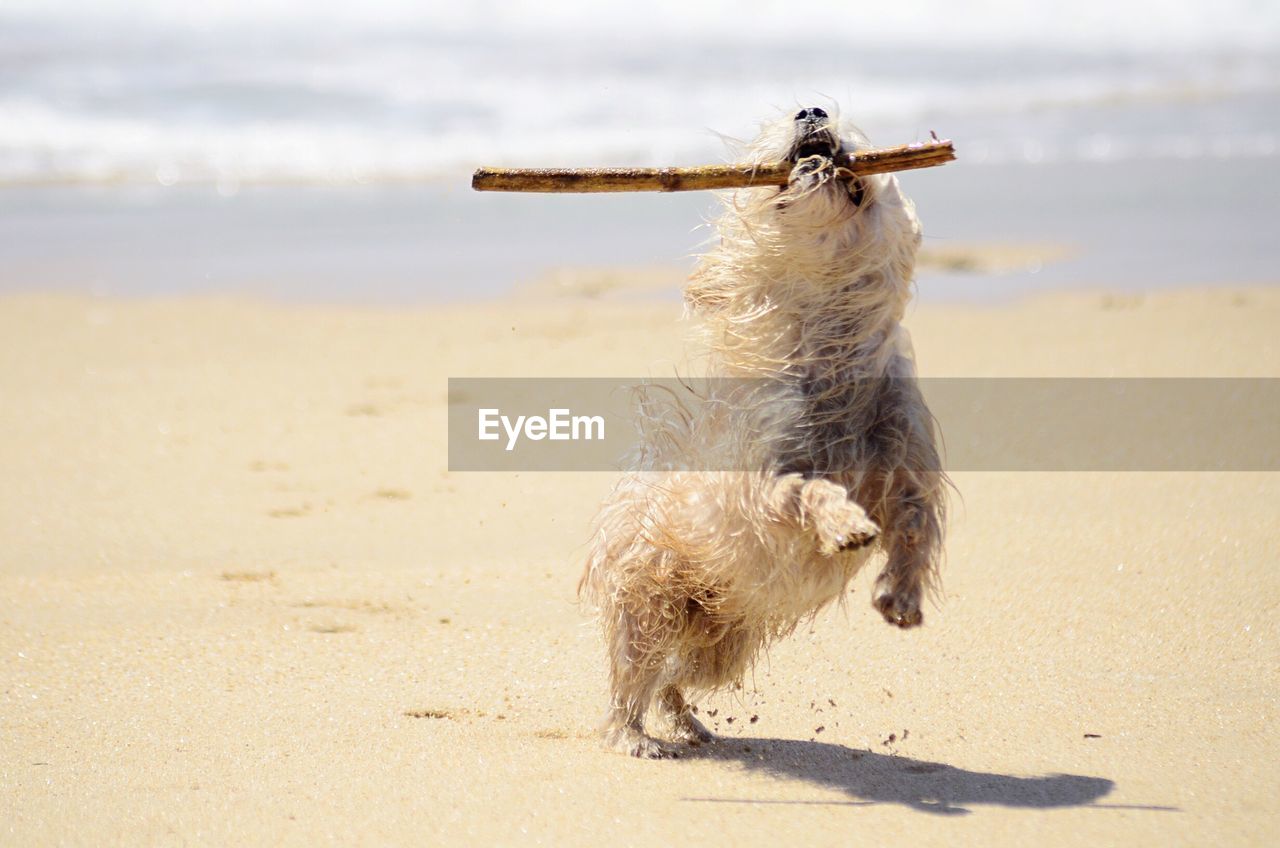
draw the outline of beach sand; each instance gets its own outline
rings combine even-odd
[[[826,612],[764,658],[746,689],[701,704],[722,741],[680,761],[643,762],[601,750],[592,730],[606,701],[602,644],[573,597],[589,521],[613,476],[601,473],[450,474],[446,467],[446,378],[466,376],[641,376],[663,372],[683,344],[678,303],[531,299],[395,311],[209,299],[137,300],[18,294],[0,302],[0,844],[692,844],[1259,845],[1280,843],[1280,560],[1280,475],[1263,473],[960,473],[944,573],[945,597],[916,632],[888,628],[868,606],[869,574],[861,574],[847,608]],[[922,305],[909,318],[923,373],[938,376],[1280,376],[1280,287],[1115,295],[1080,292],[997,306]]]

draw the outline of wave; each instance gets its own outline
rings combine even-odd
[[[430,4],[414,0],[228,0],[198,5],[159,0],[7,0],[5,14],[13,19],[92,28],[115,25],[131,29],[146,26],[173,31],[248,28],[260,29],[360,32],[417,30],[454,34],[514,35],[536,38],[569,31],[581,39],[605,40],[622,32],[628,40],[726,40],[777,45],[781,40],[814,37],[814,21],[821,21],[821,33],[844,41],[929,45],[947,50],[959,43],[984,46],[1068,46],[1087,49],[1173,48],[1272,49],[1280,42],[1280,5],[1249,0],[1080,0],[1067,4],[1031,4],[1010,0],[911,0],[877,6],[874,15],[852,11],[846,0],[807,0],[800,15],[788,0],[648,0],[641,15],[633,4],[611,4],[590,0],[548,0],[534,5],[520,0],[439,0]]]
[[[843,103],[876,139],[892,144],[927,137],[930,128],[954,136],[972,161],[1113,160],[1136,156],[1274,156],[1280,128],[1280,12],[1241,0],[1159,3],[1080,2],[1059,13],[989,0],[895,4],[871,28],[833,0],[809,2],[800,17],[779,4],[689,3],[661,2],[625,19],[587,2],[447,4],[370,0],[360,4],[286,0],[230,0],[197,12],[150,0],[8,0],[0,24],[0,184],[64,182],[212,182],[227,186],[259,182],[340,182],[424,180],[456,176],[480,163],[498,165],[689,164],[723,159],[720,133],[739,138],[754,134],[754,120],[802,102]],[[831,24],[813,34],[814,18]]]

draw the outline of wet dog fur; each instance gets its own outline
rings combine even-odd
[[[768,124],[748,150],[757,162],[794,162],[787,187],[743,189],[726,196],[716,244],[704,257],[684,291],[689,311],[701,319],[713,387],[696,410],[652,396],[642,402],[644,431],[639,459],[601,507],[579,592],[599,613],[609,656],[610,703],[603,729],[608,745],[639,757],[678,756],[679,746],[646,733],[645,717],[654,704],[668,721],[673,743],[700,744],[713,738],[695,716],[690,700],[723,687],[738,686],[760,650],[844,595],[851,580],[873,557],[882,561],[871,602],[890,624],[909,629],[922,623],[922,600],[936,585],[945,521],[947,480],[940,469],[935,423],[920,393],[910,340],[900,323],[909,299],[921,227],[892,174],[857,178],[840,166],[841,155],[868,146],[860,131],[812,107]]]

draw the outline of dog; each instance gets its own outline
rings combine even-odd
[[[642,436],[637,461],[600,508],[578,593],[597,610],[608,646],[610,703],[604,726],[606,744],[640,758],[678,757],[681,744],[709,743],[714,737],[695,717],[692,699],[740,683],[761,649],[846,594],[850,581],[873,556],[883,554],[884,563],[874,585],[871,602],[889,623],[906,629],[922,624],[921,600],[936,589],[945,525],[947,479],[940,464],[937,426],[919,390],[910,339],[900,324],[909,301],[921,231],[913,207],[892,175],[856,176],[841,164],[869,144],[861,132],[814,107],[767,124],[747,152],[759,164],[788,160],[792,165],[787,186],[744,189],[725,197],[716,243],[702,258],[685,289],[687,311],[701,318],[711,387],[693,411],[684,402],[641,397]],[[669,743],[645,733],[645,716],[655,703],[672,728]]]

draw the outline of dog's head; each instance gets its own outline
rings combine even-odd
[[[788,150],[785,158],[793,164],[811,156],[817,156],[833,159],[843,152],[843,146],[828,113],[820,107],[807,107],[797,112],[792,121]]]
[[[854,176],[844,165],[846,157],[869,145],[865,136],[854,126],[842,123],[821,107],[811,106],[765,125],[757,138],[750,146],[750,155],[753,161],[764,163],[787,161],[793,165],[788,185],[778,193],[777,206],[785,209],[805,199],[821,200],[822,205],[854,210],[874,200],[874,194],[868,181]]]
[[[736,157],[763,166],[790,165],[787,185],[779,187],[758,186],[721,195],[725,210],[716,223],[718,238],[705,256],[686,291],[687,302],[708,312],[738,301],[747,313],[764,302],[778,303],[780,297],[794,298],[802,288],[808,298],[830,296],[832,310],[898,315],[909,296],[920,232],[911,203],[903,196],[893,174],[856,177],[848,167],[850,155],[871,147],[868,140],[856,127],[823,108],[811,106],[787,113],[766,124],[754,142],[734,150]]]

